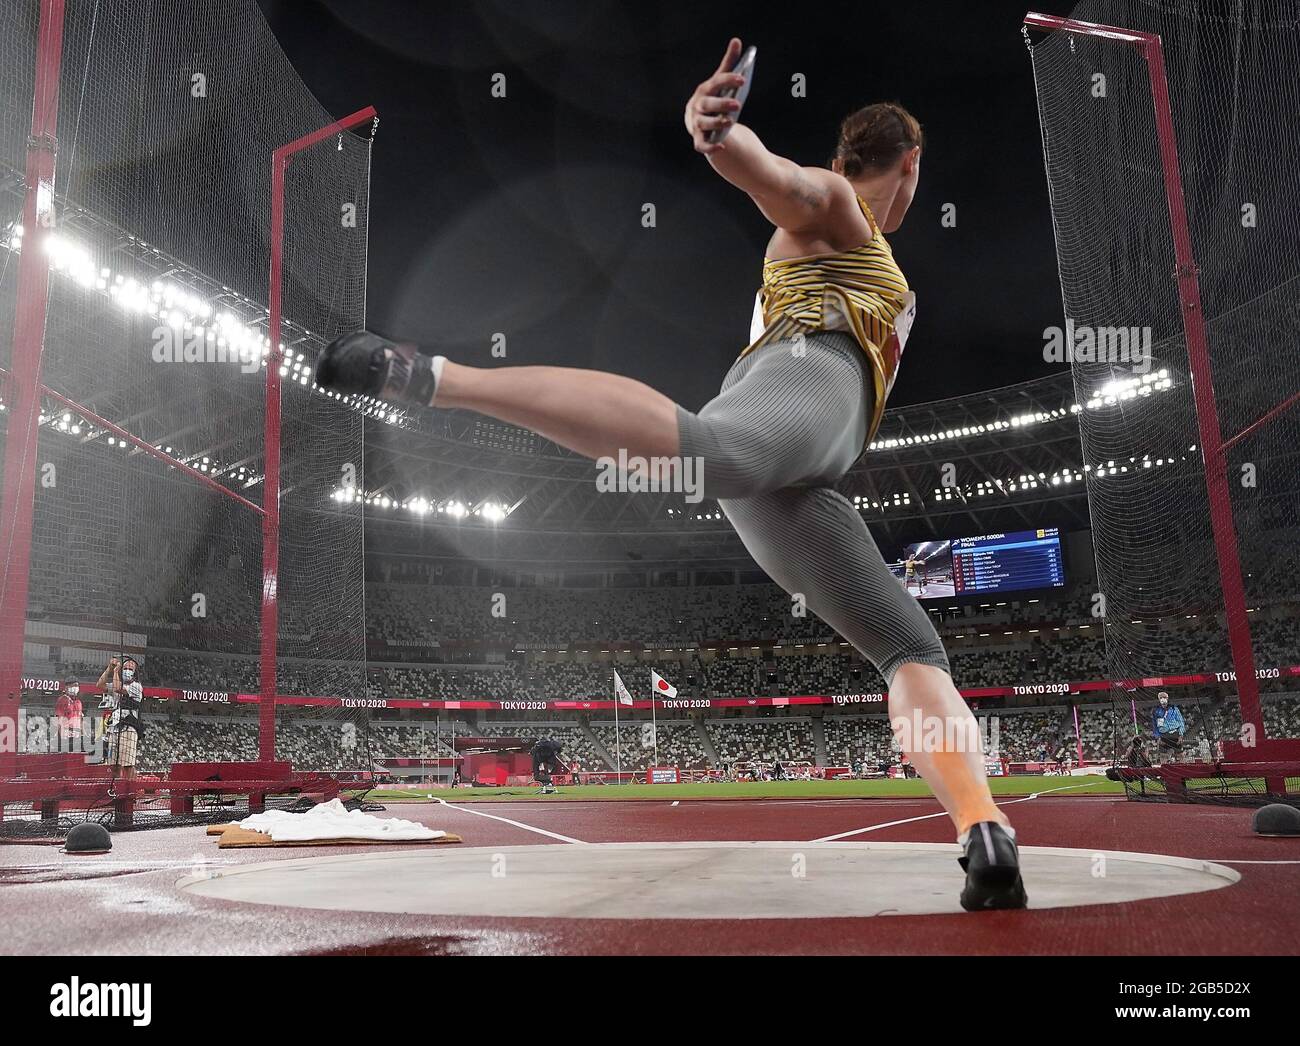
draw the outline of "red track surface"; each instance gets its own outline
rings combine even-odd
[[[200,827],[117,834],[107,857],[69,857],[48,846],[0,845],[0,950],[7,953],[226,954],[310,953],[357,954],[737,954],[1296,954],[1300,946],[1300,839],[1264,839],[1251,834],[1249,810],[1130,803],[1120,800],[1049,797],[1006,804],[1024,844],[1169,854],[1226,863],[1242,874],[1242,882],[1206,895],[1045,911],[843,919],[673,921],[625,920],[548,920],[406,916],[299,910],[216,901],[180,892],[173,884],[203,859],[244,863],[348,852],[356,848],[218,850]],[[571,845],[485,816],[494,815],[584,842],[725,840],[809,840],[938,812],[932,800],[734,801],[481,803],[457,809],[436,805],[392,804],[389,813],[459,833],[467,846]],[[853,840],[951,842],[950,824],[940,816],[851,836]],[[962,880],[954,862],[954,892]]]

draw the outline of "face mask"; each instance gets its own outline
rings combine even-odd
[[[72,697],[78,696],[79,692],[79,686],[75,685],[67,687],[67,694]]]
[[[134,670],[127,669],[122,671],[121,677],[125,682],[129,682],[133,680],[135,674]]]

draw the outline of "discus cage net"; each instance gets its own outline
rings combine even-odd
[[[1077,399],[1107,658],[1114,683],[1111,721],[1117,776],[1131,798],[1244,803],[1295,801],[1300,794],[1300,740],[1272,698],[1296,687],[1300,578],[1300,222],[1294,203],[1300,192],[1300,13],[1290,0],[1084,0],[1065,18],[1030,13],[1023,25],[1033,70]],[[1153,738],[1156,692],[1171,680],[1205,683],[1194,726],[1180,751],[1134,753],[1133,738]],[[1213,679],[1176,680],[1192,664],[1217,666]]]
[[[321,109],[283,54],[253,0],[193,4],[182,0],[8,0],[0,13],[0,436],[3,440],[0,636],[0,832],[44,831],[93,818],[120,826],[221,819],[309,790],[327,794],[341,782],[366,783],[376,766],[366,709],[362,512],[364,423],[378,405],[318,390],[310,380],[316,353],[335,334],[364,325],[370,147],[376,116],[368,108],[336,122]],[[97,682],[110,657],[137,657],[146,698],[134,781],[105,761]],[[76,722],[54,703],[65,680],[79,681],[84,715]]]

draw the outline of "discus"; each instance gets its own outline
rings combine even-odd
[[[734,98],[741,104],[741,109],[735,111],[731,114],[733,123],[725,127],[707,132],[706,139],[710,144],[717,144],[724,140],[734,125],[734,121],[738,120],[750,90],[756,57],[756,47],[751,45],[742,54],[730,71],[744,77],[744,83],[737,88],[731,87],[724,89],[717,97]]]

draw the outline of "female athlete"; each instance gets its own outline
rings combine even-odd
[[[859,512],[834,489],[876,432],[899,365],[916,301],[884,237],[900,228],[917,188],[923,142],[920,125],[903,107],[887,103],[869,105],[844,119],[831,168],[804,167],[770,152],[752,130],[738,122],[740,75],[732,72],[742,45],[733,38],[716,72],[697,87],[684,109],[685,125],[694,145],[720,176],[748,195],[775,228],[767,250],[750,341],[728,373],[718,396],[694,414],[643,383],[601,371],[539,366],[471,367],[360,331],[338,339],[322,354],[315,381],[324,387],[428,406],[469,409],[521,426],[592,459],[645,458],[663,479],[690,459],[702,470],[704,495],[715,498],[759,566],[873,662],[887,682],[890,715],[901,749],[926,779],[956,826],[967,880],[960,901],[968,911],[1026,906],[1014,833],[990,796],[976,721],[952,681],[944,648],[928,617],[886,566]]]

